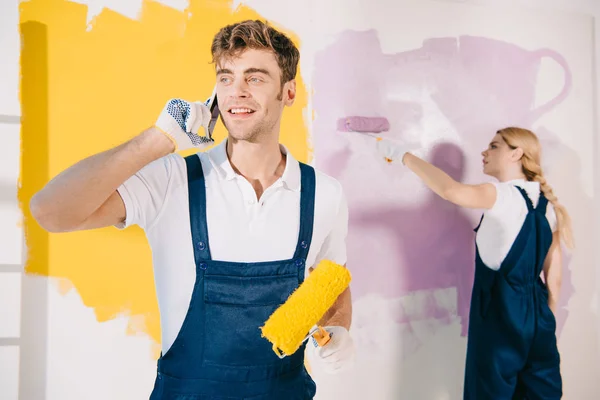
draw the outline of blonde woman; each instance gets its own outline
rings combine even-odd
[[[475,276],[471,300],[465,378],[464,399],[488,400],[521,399],[533,400],[560,399],[562,394],[559,353],[557,347],[555,314],[561,283],[561,265],[560,244],[561,238],[569,248],[573,243],[569,217],[565,208],[559,204],[540,167],[540,144],[535,134],[523,128],[510,127],[497,131],[486,150],[482,152],[483,172],[499,182],[471,185],[457,182],[440,169],[386,140],[379,140],[377,146],[380,154],[389,161],[400,161],[422,179],[425,184],[441,197],[459,206],[485,210],[476,232]]]

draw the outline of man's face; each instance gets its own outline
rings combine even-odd
[[[295,97],[295,80],[290,81],[281,86],[281,72],[273,51],[247,49],[235,58],[221,60],[217,66],[217,97],[222,119],[231,137],[238,140],[257,141],[262,135],[278,134],[283,107],[292,105]]]

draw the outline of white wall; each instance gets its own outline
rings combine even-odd
[[[16,199],[19,170],[19,152],[20,107],[18,95],[19,65],[18,0],[1,0],[0,5],[0,46],[2,61],[0,65],[0,138],[2,142],[0,149],[0,322],[0,384],[0,399],[17,400],[19,380],[21,333],[20,305],[21,301],[22,230],[20,226],[20,212]]]
[[[97,323],[91,310],[86,308],[75,293],[64,296],[60,295],[55,285],[51,285],[47,300],[49,311],[49,323],[47,335],[47,354],[32,354],[42,362],[46,398],[50,400],[89,399],[134,399],[146,397],[154,377],[155,363],[150,357],[149,338],[126,336],[126,320],[117,319],[103,324]],[[18,0],[1,0],[0,5],[0,48],[3,60],[0,64],[0,136],[3,140],[0,149],[0,322],[0,397],[4,400],[16,400],[19,387],[18,377],[20,348],[32,343],[21,337],[27,333],[21,330],[21,307],[22,289],[20,270],[23,262],[21,257],[22,231],[19,226],[19,213],[16,198],[16,184],[18,175],[19,123],[20,110],[18,97],[19,69]],[[482,0],[462,2],[477,4],[501,4],[505,7],[527,7],[533,10],[548,10],[589,14],[600,18],[600,2],[592,0]],[[299,2],[281,1],[279,6],[263,10],[265,1],[245,1],[268,17],[286,24],[280,16],[287,14],[283,9],[292,7]],[[600,29],[597,25],[595,33],[596,51],[596,91],[600,94]],[[593,171],[600,171],[600,139],[597,128]],[[593,175],[595,200],[600,198],[600,172]],[[595,280],[600,291],[600,258],[588,260],[596,265]],[[28,387],[28,374],[26,370],[21,376],[21,387]],[[600,227],[600,211],[595,209],[595,225]],[[60,327],[65,325],[71,326],[68,337]],[[595,243],[600,244],[600,230],[596,229]],[[343,18],[360,20],[361,15],[348,15]],[[600,295],[595,300],[596,311],[600,310]],[[78,384],[73,385],[75,375],[81,378]],[[600,106],[596,102],[596,112],[600,119]],[[590,388],[581,387],[582,393],[589,393]],[[600,318],[596,318],[596,323],[600,333]],[[583,396],[566,400],[584,400]],[[343,6],[331,12],[341,12]],[[303,71],[310,71],[308,64]],[[34,359],[25,361],[34,364]]]

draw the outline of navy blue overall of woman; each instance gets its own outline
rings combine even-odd
[[[190,216],[196,268],[196,279],[188,311],[180,331],[174,343],[158,361],[158,371],[151,400],[306,400],[314,398],[316,390],[315,384],[304,367],[304,345],[293,355],[280,359],[272,349],[272,344],[262,337],[260,328],[269,317],[304,280],[305,266],[313,231],[315,188],[315,173],[313,168],[301,163],[300,226],[295,254],[290,254],[290,259],[278,261],[243,263],[212,260],[207,226],[205,182],[199,156],[193,155],[186,158],[188,181]]]
[[[538,204],[535,208],[525,191],[517,186],[527,205],[528,213],[516,239],[498,271],[488,268],[483,262],[477,248],[475,277],[472,295],[467,351],[464,396],[464,400],[502,400],[506,399],[557,400],[562,397],[562,385],[560,371],[560,358],[555,337],[556,321],[548,305],[548,291],[540,276],[544,263],[552,242],[552,232],[545,215],[548,201],[541,193]]]

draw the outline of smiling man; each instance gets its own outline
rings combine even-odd
[[[167,102],[155,125],[124,144],[80,161],[54,178],[31,200],[31,211],[41,226],[54,233],[111,226],[122,228],[136,224],[143,228],[151,246],[162,332],[162,353],[151,399],[217,399],[304,400],[313,398],[317,387],[304,368],[304,346],[293,355],[279,360],[259,329],[275,309],[300,285],[311,268],[324,258],[345,265],[348,209],[340,183],[296,160],[278,140],[283,109],[293,105],[296,93],[295,77],[300,53],[288,37],[260,21],[246,21],[222,28],[215,37],[211,49],[216,70],[216,97],[222,120],[228,131],[227,139],[207,152],[200,152],[184,158],[174,151],[213,144],[208,125],[212,114],[206,104],[174,99]],[[351,296],[347,289],[319,323],[332,333],[331,341],[323,348],[308,344],[323,370],[334,373],[352,365],[355,349],[348,331],[351,321]]]

